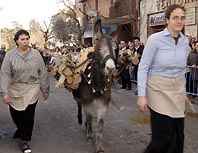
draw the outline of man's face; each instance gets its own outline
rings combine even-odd
[[[135,39],[134,42],[135,47],[138,47],[140,45],[140,41],[137,39]]]
[[[16,41],[18,45],[21,50],[27,50],[29,48],[29,44],[30,40],[28,39],[30,39],[28,35],[23,34],[21,35],[20,35],[18,40]]]
[[[122,41],[120,42],[121,48],[125,48],[127,46],[126,42]]]
[[[166,20],[168,24],[168,28],[171,32],[176,33],[181,32],[184,26],[185,22],[185,13],[182,9],[178,8],[173,11],[172,12],[170,15],[170,17],[171,18],[167,19]]]

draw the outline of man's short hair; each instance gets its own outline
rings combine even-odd
[[[126,41],[122,40],[121,39],[120,44],[126,43]]]
[[[138,37],[133,37],[133,40],[139,40],[140,42],[140,38]]]

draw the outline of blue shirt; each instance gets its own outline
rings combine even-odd
[[[176,45],[175,39],[170,35],[170,34],[167,28],[166,27],[163,31],[156,33],[153,34],[149,37],[145,47],[143,53],[139,66],[138,71],[138,96],[145,96],[146,94],[146,88],[147,76],[150,75],[155,75],[167,77],[176,77],[184,74],[186,66],[187,54],[188,56],[189,43],[188,38],[181,33],[178,35],[180,36],[178,41]]]

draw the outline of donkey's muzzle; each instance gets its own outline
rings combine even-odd
[[[105,65],[105,71],[106,75],[112,75],[113,73],[116,68],[115,63],[113,59],[108,59]]]

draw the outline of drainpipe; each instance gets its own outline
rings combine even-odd
[[[137,32],[136,35],[140,35],[140,22],[139,24],[140,20],[140,1],[142,0],[136,0],[136,6],[135,15],[135,19],[137,16],[136,23],[136,28]]]

